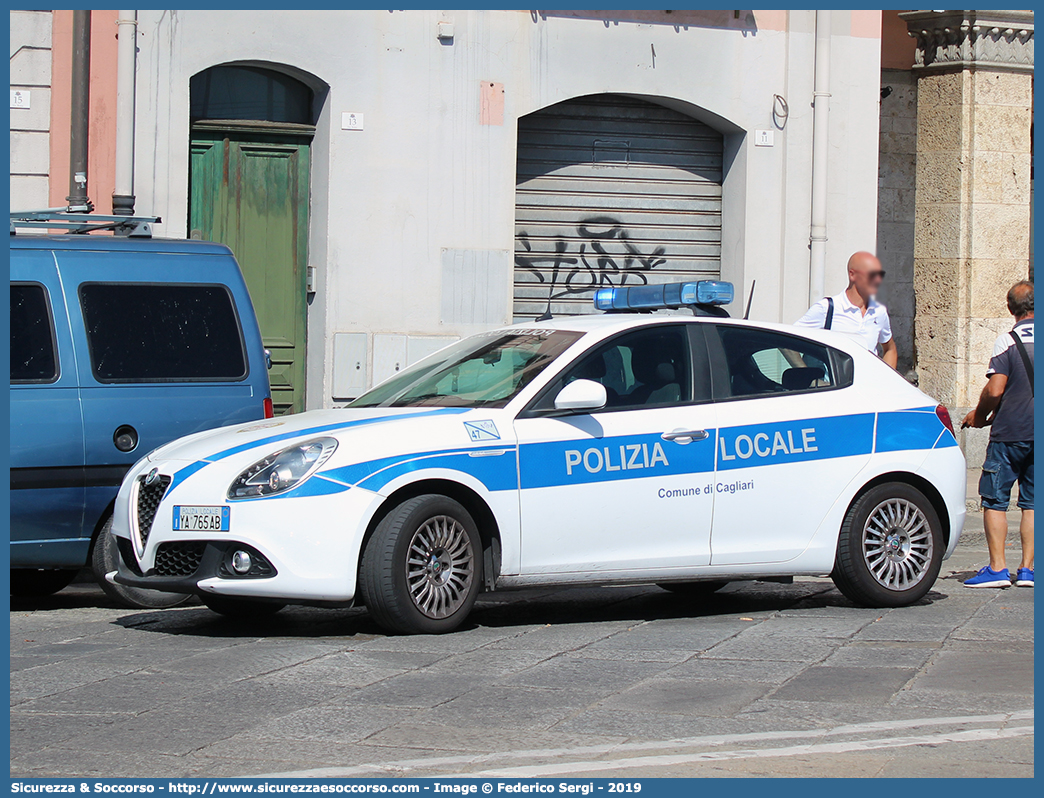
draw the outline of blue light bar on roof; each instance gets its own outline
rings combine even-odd
[[[595,293],[594,302],[596,309],[604,311],[641,311],[683,307],[693,305],[724,305],[733,302],[734,287],[730,282],[703,280],[697,282],[634,286],[609,287],[598,289]]]
[[[730,304],[734,298],[734,287],[732,283],[723,281],[706,281],[696,282],[697,304],[720,305]]]

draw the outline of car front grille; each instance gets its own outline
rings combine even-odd
[[[146,484],[146,476],[138,477],[137,508],[137,533],[143,547],[147,542],[158,507],[171,482],[171,477],[166,475],[158,475],[151,484]]]
[[[167,542],[159,545],[156,552],[154,570],[155,576],[174,577],[181,577],[190,576],[196,572],[202,561],[206,547],[206,542]]]
[[[121,559],[125,567],[137,576],[142,576],[142,572],[136,560],[133,548],[133,544],[129,539],[121,537],[115,537]]]

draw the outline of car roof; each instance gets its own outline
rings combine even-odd
[[[678,314],[643,313],[598,313],[562,317],[533,323],[519,322],[506,329],[539,329],[558,330],[587,333],[596,333],[599,338],[628,329],[647,325],[677,323],[716,323],[770,330],[810,339],[858,356],[868,353],[862,342],[848,335],[834,331],[803,327],[787,324],[713,316],[694,316]]]
[[[10,247],[21,249],[108,251],[125,251],[137,253],[152,252],[205,255],[230,255],[231,251],[227,246],[213,242],[188,239],[139,237],[83,234],[57,235],[20,235],[10,235]]]
[[[545,321],[527,322],[521,321],[511,325],[512,330],[520,328],[558,330],[580,332],[601,331],[609,329],[624,329],[648,324],[690,322],[697,319],[689,315],[674,314],[609,312],[557,317]]]

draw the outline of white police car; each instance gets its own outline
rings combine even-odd
[[[729,284],[703,283],[599,290],[595,304],[610,311],[692,306],[703,315],[609,313],[512,326],[466,338],[403,371],[343,409],[317,411],[199,433],[159,448],[130,470],[117,499],[114,524],[122,562],[109,579],[130,586],[198,594],[210,609],[230,615],[274,611],[288,603],[338,606],[360,601],[389,630],[412,633],[448,632],[464,622],[480,590],[531,585],[654,583],[681,593],[710,592],[730,580],[829,574],[848,597],[863,605],[898,606],[916,601],[928,591],[957,542],[965,516],[966,467],[946,411],[857,343],[839,334],[733,320],[713,304],[732,300]]]

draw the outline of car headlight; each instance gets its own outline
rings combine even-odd
[[[229,500],[268,496],[284,492],[297,486],[313,474],[337,449],[337,441],[331,438],[317,438],[276,452],[257,462],[241,473],[230,486],[227,495]]]

